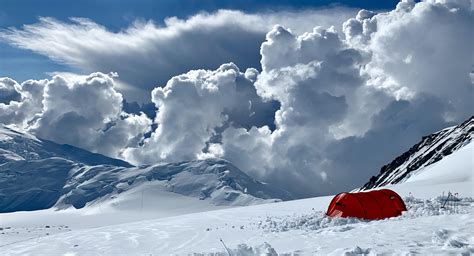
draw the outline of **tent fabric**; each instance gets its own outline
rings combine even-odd
[[[349,193],[345,192],[339,194],[334,197],[328,207],[326,215],[330,217],[352,217],[373,220],[394,217],[401,215],[403,211],[407,210],[402,198],[394,191],[387,189],[383,189],[379,190],[375,190],[367,192],[363,192]]]

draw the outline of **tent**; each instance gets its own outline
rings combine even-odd
[[[326,215],[330,217],[352,217],[372,220],[381,219],[399,216],[402,212],[407,210],[402,198],[394,191],[387,189],[383,189],[379,190],[375,190],[366,192],[346,193],[341,193],[335,196],[329,205]]]

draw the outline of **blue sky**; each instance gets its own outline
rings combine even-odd
[[[84,17],[90,19],[112,31],[117,31],[126,27],[136,20],[151,20],[160,25],[166,17],[174,16],[185,18],[202,11],[211,12],[221,9],[241,10],[247,12],[265,12],[281,10],[290,10],[311,9],[332,6],[344,6],[377,10],[384,9],[392,9],[398,1],[382,1],[374,0],[352,1],[347,0],[339,1],[322,0],[318,1],[305,0],[297,1],[283,0],[279,1],[231,0],[223,0],[219,1],[209,0],[198,1],[194,0],[138,0],[134,1],[118,0],[87,0],[81,1],[59,0],[47,0],[43,1],[29,0],[0,0],[0,29],[11,27],[21,28],[23,24],[32,24],[38,22],[38,17],[53,17],[60,20],[66,20],[70,17]],[[20,81],[28,79],[38,79],[48,77],[47,72],[62,71],[75,72],[74,68],[53,61],[45,57],[27,50],[19,49],[0,41],[0,77],[7,76]]]

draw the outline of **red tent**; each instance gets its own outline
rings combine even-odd
[[[373,220],[393,217],[401,215],[402,212],[407,210],[402,198],[394,191],[387,189],[380,190],[375,190],[366,192],[346,193],[340,193],[333,198],[327,210],[326,215],[330,217],[352,217]]]

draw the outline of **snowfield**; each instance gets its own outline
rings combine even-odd
[[[409,210],[399,217],[377,221],[366,221],[355,219],[331,219],[323,216],[332,196],[217,210],[214,205],[195,205],[201,212],[170,217],[154,217],[153,207],[146,211],[149,201],[144,201],[145,209],[123,210],[102,205],[76,210],[19,212],[0,214],[0,249],[3,255],[228,255],[224,243],[232,255],[368,255],[391,254],[399,255],[420,254],[424,255],[439,254],[470,255],[474,253],[473,174],[473,142],[441,160],[418,171],[404,183],[388,186],[403,196]],[[458,200],[444,201],[448,192],[457,193]],[[178,210],[167,208],[168,215],[184,213]],[[188,210],[193,209],[191,202]]]

